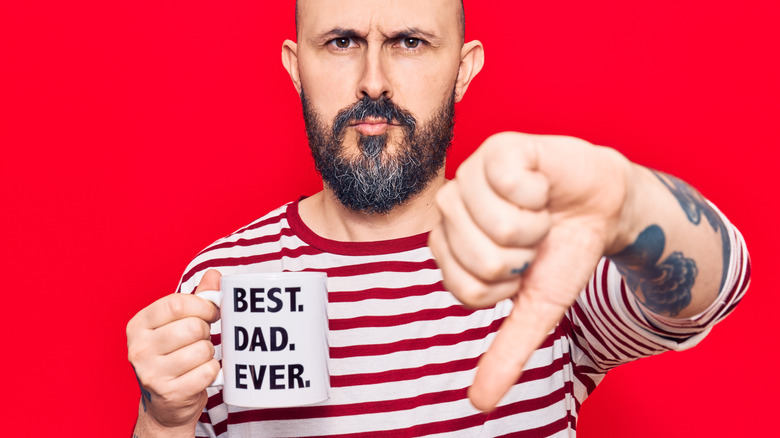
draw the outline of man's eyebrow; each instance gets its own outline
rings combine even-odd
[[[431,43],[437,43],[441,41],[441,37],[432,32],[422,29],[418,27],[408,27],[408,28],[392,32],[388,34],[383,34],[386,38],[391,39],[400,39],[414,37],[420,37],[426,40]]]
[[[330,40],[337,38],[354,38],[365,39],[365,34],[358,31],[354,29],[348,28],[343,28],[337,27],[313,36],[313,40],[320,43],[324,43]]]

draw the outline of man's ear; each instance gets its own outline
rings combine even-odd
[[[301,92],[301,87],[300,76],[298,68],[297,49],[297,44],[290,40],[285,40],[282,47],[282,64],[287,71],[299,95]]]
[[[474,40],[463,45],[461,52],[461,60],[456,83],[455,94],[455,101],[458,102],[462,99],[470,83],[473,79],[481,70],[484,64],[484,50],[481,41]]]

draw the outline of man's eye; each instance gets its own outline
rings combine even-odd
[[[403,41],[403,45],[407,48],[413,49],[418,47],[420,45],[421,41],[420,39],[416,38],[404,38]]]
[[[333,40],[332,39],[332,44],[334,44],[337,48],[342,49],[350,48],[349,47],[351,43],[351,39],[349,38],[337,38]]]

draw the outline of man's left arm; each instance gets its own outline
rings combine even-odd
[[[613,260],[644,311],[665,318],[688,318],[707,310],[717,298],[728,276],[732,247],[728,228],[712,206],[692,188],[677,178],[636,165],[615,151],[572,138],[505,133],[490,137],[459,169],[455,179],[440,191],[437,201],[442,217],[441,225],[431,232],[430,246],[443,272],[445,284],[466,306],[485,307],[510,297],[515,304],[487,353],[483,357],[469,395],[479,409],[491,410],[522,372],[522,366],[573,303],[604,255]]]
[[[730,231],[720,214],[697,190],[676,177],[636,165],[631,165],[631,194],[622,220],[631,225],[615,241],[605,254],[615,263],[630,290],[634,293],[645,310],[665,317],[686,318],[699,314],[711,306],[722,290],[727,278],[732,250]]]

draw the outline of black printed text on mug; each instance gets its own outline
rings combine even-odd
[[[255,408],[301,406],[322,402],[329,398],[328,352],[327,275],[316,272],[242,273],[226,275],[220,279],[220,291],[202,291],[197,294],[217,305],[221,308],[221,371],[211,386],[222,387],[223,401],[230,405]]]
[[[271,313],[275,313],[285,310],[292,312],[300,312],[304,310],[303,305],[297,304],[297,294],[301,291],[301,287],[285,287],[284,289],[276,287],[271,288],[266,292],[265,288],[249,288],[249,293],[243,288],[233,287],[234,299],[234,312],[240,312],[263,313],[267,311]]]

